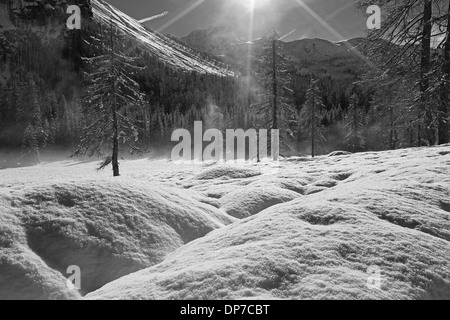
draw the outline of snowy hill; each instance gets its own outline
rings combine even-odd
[[[96,163],[56,162],[28,168],[0,170],[0,298],[77,299],[86,294],[89,299],[411,299],[450,298],[450,145],[440,147],[320,157],[313,161],[307,158],[283,159],[278,172],[264,170],[265,164],[214,165],[206,167],[199,165],[178,165],[165,161],[134,160],[121,163],[123,176],[118,179],[109,178],[110,172],[95,172]],[[82,274],[82,292],[71,291],[65,286],[66,268],[70,265],[80,265]],[[380,269],[380,288],[368,288],[372,268]]]
[[[93,14],[95,19],[108,23],[112,20],[118,29],[122,30],[125,34],[134,38],[144,46],[152,56],[156,57],[162,62],[166,63],[170,66],[182,70],[222,76],[232,76],[235,74],[227,69],[225,65],[220,66],[214,61],[209,61],[202,59],[198,53],[191,49],[183,46],[156,32],[150,31],[134,19],[125,14],[104,1],[100,0],[91,0]]]

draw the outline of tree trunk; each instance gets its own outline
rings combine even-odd
[[[272,126],[274,130],[278,129],[278,99],[277,95],[278,91],[277,84],[277,76],[276,72],[277,68],[276,62],[277,63],[276,59],[277,55],[276,46],[276,41],[275,36],[274,34],[273,45],[273,124]]]
[[[312,151],[312,158],[316,157],[315,156],[315,98],[316,100],[315,93],[315,84],[313,79],[313,94],[312,92],[313,97],[311,117],[311,127]]]
[[[119,155],[119,141],[118,137],[119,129],[117,114],[117,106],[116,93],[115,80],[113,80],[113,103],[112,107],[113,125],[113,143],[112,158],[113,176],[116,177],[120,176],[118,159]],[[111,63],[114,64],[114,50],[113,31],[112,22],[111,24]]]
[[[433,144],[434,136],[431,126],[432,122],[432,113],[428,105],[429,98],[428,97],[428,91],[430,87],[429,75],[431,62],[431,45],[432,25],[431,21],[432,17],[432,0],[424,0],[423,24],[422,41],[421,66],[421,77],[420,81],[421,103],[421,114],[426,116],[424,120],[426,137],[431,145]],[[420,126],[419,128],[419,137],[420,135]]]
[[[115,108],[114,107],[113,116],[114,128],[113,145],[112,158],[113,176],[116,177],[120,175],[119,170],[118,156],[119,152],[118,130],[117,116]]]

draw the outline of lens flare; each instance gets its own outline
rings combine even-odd
[[[239,3],[242,5],[246,8],[250,10],[253,10],[262,8],[268,4],[271,0],[237,0],[235,1]]]

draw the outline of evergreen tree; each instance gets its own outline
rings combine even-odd
[[[22,144],[23,148],[23,155],[27,162],[32,164],[36,164],[40,162],[40,156],[39,145],[38,140],[39,130],[31,124],[29,124],[25,131]]]
[[[86,94],[86,100],[82,111],[84,116],[89,122],[85,129],[79,146],[75,151],[74,155],[84,155],[88,153],[90,156],[103,153],[103,148],[112,148],[112,153],[99,169],[101,169],[112,163],[114,177],[119,175],[119,148],[121,144],[129,146],[134,151],[141,152],[135,144],[138,139],[138,131],[130,111],[141,105],[142,97],[138,83],[131,78],[141,69],[135,66],[137,59],[124,54],[125,48],[124,36],[114,29],[112,23],[107,29],[102,31],[100,39],[92,37],[91,41],[102,49],[102,53],[94,57],[84,59],[91,71],[89,75],[89,84]]]
[[[365,147],[365,140],[363,132],[365,120],[363,113],[359,108],[358,103],[358,98],[356,93],[351,96],[350,101],[349,107],[347,113],[346,120],[345,118],[347,133],[345,139],[345,143],[348,148],[353,152],[359,151]],[[391,132],[394,134],[394,131]]]
[[[57,144],[62,145],[66,145],[69,141],[71,137],[69,130],[68,117],[68,108],[65,96],[63,96],[58,104],[56,112],[56,117],[55,121]]]
[[[23,119],[27,119],[28,124],[23,135],[23,148],[27,151],[25,152],[33,155],[33,163],[39,159],[39,147],[45,147],[47,140],[47,135],[44,129],[38,95],[38,89],[33,79],[32,75],[27,75],[27,87],[23,86],[22,89],[27,91],[22,91],[22,95],[19,102]]]
[[[316,144],[322,145],[326,140],[324,134],[324,128],[322,121],[327,115],[326,109],[323,103],[319,86],[319,79],[311,79],[310,86],[307,91],[306,98],[306,102],[300,114],[300,124],[302,131],[311,142],[311,149],[313,159],[316,153]]]

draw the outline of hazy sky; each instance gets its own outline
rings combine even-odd
[[[248,39],[250,35],[250,29],[252,12],[254,12],[253,24],[254,28],[253,38],[257,38],[275,28],[285,35],[292,31],[294,32],[284,40],[293,40],[303,38],[322,38],[334,41],[347,39],[365,34],[366,18],[363,13],[357,12],[354,6],[354,0],[303,0],[307,7],[300,5],[301,0],[106,0],[111,4],[138,20],[168,11],[167,15],[162,18],[149,22],[149,26],[166,34],[168,33],[178,36],[184,36],[197,29],[201,29],[211,26],[228,26],[240,37]],[[255,10],[251,10],[253,1],[255,2]]]

